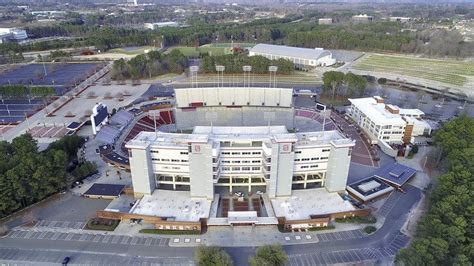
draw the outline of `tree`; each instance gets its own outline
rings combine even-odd
[[[344,82],[344,77],[345,77],[344,73],[336,71],[328,71],[323,74],[323,88],[324,92],[332,92],[332,98],[334,98],[337,90],[339,89]]]
[[[251,266],[282,266],[286,264],[288,260],[288,258],[281,245],[267,245],[258,248],[254,257],[249,260]]]
[[[213,247],[199,246],[196,250],[195,256],[195,260],[198,266],[229,266],[233,265],[232,261],[229,255],[222,249],[218,247]]]

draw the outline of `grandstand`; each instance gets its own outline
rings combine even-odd
[[[127,154],[129,153],[125,147],[125,144],[136,136],[142,131],[151,132],[155,132],[155,123],[151,114],[148,114],[148,116],[144,116],[139,120],[137,122],[132,128],[127,135],[122,144],[121,148],[124,153]],[[157,128],[162,125],[173,124],[174,122],[173,114],[172,110],[164,110],[159,112],[156,116],[156,126]]]

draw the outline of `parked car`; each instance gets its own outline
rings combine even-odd
[[[258,195],[262,195],[265,194],[261,191],[256,191],[256,194]]]

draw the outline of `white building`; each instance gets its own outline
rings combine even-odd
[[[313,68],[319,66],[328,66],[332,65],[336,63],[336,59],[334,59],[330,51],[319,48],[312,49],[308,48],[303,48],[286,46],[265,44],[258,44],[249,50],[249,56],[257,56],[255,55],[263,56],[271,60],[286,59],[294,63],[296,68]]]
[[[365,23],[370,22],[374,20],[374,17],[372,16],[370,16],[366,14],[358,14],[360,15],[356,15],[352,16],[352,20],[355,22],[361,23]]]
[[[213,201],[216,188],[227,189],[231,192],[239,191],[254,191],[259,190],[267,193],[270,198],[291,196],[293,189],[305,189],[323,187],[330,192],[340,192],[345,190],[352,149],[355,143],[336,131],[297,133],[289,133],[284,126],[236,127],[209,127],[197,126],[191,134],[181,134],[157,132],[142,132],[126,144],[129,151],[129,155],[133,186],[135,195],[151,195],[155,189],[188,190],[192,198],[205,198]]]
[[[96,135],[102,128],[102,127],[106,125],[108,121],[108,113],[106,104],[98,103],[93,107],[91,116],[90,117],[92,128],[93,134]]]
[[[318,20],[318,24],[321,25],[329,25],[333,24],[333,19],[331,18],[319,18]]]
[[[431,127],[427,122],[422,120],[423,112],[417,109],[403,109],[393,105],[384,103],[384,99],[379,96],[365,98],[349,99],[351,105],[348,109],[348,114],[364,131],[370,138],[372,143],[375,144],[379,141],[383,141],[387,143],[401,144],[402,143],[409,143],[414,141],[414,137],[431,134]]]
[[[389,17],[389,21],[394,22],[403,22],[401,23],[410,22],[412,19],[409,17]]]
[[[28,38],[28,36],[25,30],[18,29],[14,28],[0,28],[0,43],[1,43],[9,41],[19,41],[24,40]]]
[[[159,22],[155,23],[145,23],[144,25],[145,29],[155,30],[156,29],[164,27],[179,27],[179,23],[177,22]]]

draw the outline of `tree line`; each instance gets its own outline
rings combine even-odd
[[[363,76],[357,75],[350,72],[346,74],[342,72],[334,71],[328,71],[323,74],[323,92],[327,95],[329,95],[333,98],[337,96],[363,96],[365,89],[367,85],[367,79]]]
[[[288,261],[288,257],[281,245],[266,245],[260,247],[256,249],[256,253],[253,257],[249,258],[249,265],[254,266],[284,266]],[[201,246],[197,248],[195,255],[195,259],[198,266],[232,266],[233,262],[229,254],[222,249],[218,247],[209,246]]]
[[[265,57],[261,56],[248,56],[245,54],[228,54],[230,55],[214,56],[205,56],[202,61],[201,72],[208,73],[216,73],[216,65],[221,65],[225,67],[225,73],[243,73],[243,66],[248,65],[252,67],[252,73],[262,74],[264,73],[268,73],[268,66],[278,66],[278,74],[291,74],[294,69],[294,64],[290,61],[285,59],[271,60]]]
[[[163,54],[157,51],[150,51],[149,53],[137,56],[128,61],[121,59],[114,62],[112,72],[112,78],[118,80],[133,79],[135,80],[145,78],[151,78],[155,76],[172,72],[180,74],[186,69],[188,64],[187,59],[179,50],[174,50],[167,54]]]
[[[24,134],[14,139],[11,143],[4,141],[0,142],[0,217],[3,217],[43,199],[65,188],[68,184],[68,175],[66,168],[70,160],[75,157],[79,148],[84,142],[82,138],[75,136],[67,136],[51,144],[47,150],[40,152],[38,151],[37,142],[28,134]]]
[[[56,94],[56,92],[54,88],[50,87],[44,87],[40,86],[38,87],[19,85],[0,85],[0,94],[2,98],[6,98],[13,97],[23,98],[28,96],[33,97],[43,97],[52,96]]]
[[[428,197],[429,209],[418,225],[415,239],[409,247],[400,251],[396,258],[396,262],[408,265],[472,265],[474,256],[474,233],[473,229],[474,197],[474,118],[462,116],[445,124],[435,135],[435,144],[442,151],[441,164],[449,170],[438,178],[438,183]]]

